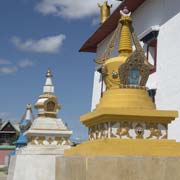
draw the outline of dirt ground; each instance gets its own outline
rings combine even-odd
[[[7,173],[4,172],[0,172],[0,180],[7,180]]]

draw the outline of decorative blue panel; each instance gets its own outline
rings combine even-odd
[[[139,71],[135,68],[133,68],[129,71],[128,78],[128,84],[131,85],[139,85],[141,78]]]

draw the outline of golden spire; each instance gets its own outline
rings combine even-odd
[[[46,74],[46,77],[52,77],[51,69],[49,67],[48,70]]]
[[[132,23],[132,20],[130,16],[131,14],[126,7],[121,11],[120,10],[121,15],[120,24],[121,22],[122,26],[120,37],[119,47],[118,51],[120,56],[129,55],[131,52],[132,54],[132,47],[131,36],[130,27],[130,23]]]
[[[107,19],[110,15],[110,9],[112,6],[113,5],[108,5],[108,2],[106,1],[102,4],[104,5],[100,5],[98,2],[98,6],[100,7],[101,16],[101,20],[100,24],[103,24]]]

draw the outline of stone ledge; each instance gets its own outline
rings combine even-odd
[[[72,156],[67,157],[58,157],[56,160],[56,180],[98,180],[120,180],[118,179],[127,180],[176,180],[180,179],[180,157],[159,157],[129,156]]]

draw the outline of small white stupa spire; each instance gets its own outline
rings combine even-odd
[[[38,116],[49,117],[57,117],[57,114],[60,108],[60,103],[59,105],[58,100],[54,93],[54,86],[52,82],[52,77],[53,77],[50,69],[48,67],[48,70],[46,74],[46,78],[45,85],[43,87],[43,94],[39,96],[38,100],[35,105],[35,107],[38,111]]]
[[[31,120],[31,122],[34,118],[34,116],[32,112],[31,104],[27,104],[26,109],[25,121],[26,120]]]
[[[33,121],[34,120],[34,116],[32,112],[32,109],[31,104],[27,104],[26,106],[26,110],[22,117],[21,122],[25,121],[26,120]]]
[[[46,93],[44,94],[48,93],[53,94],[54,92],[54,87],[52,82],[52,78],[53,76],[49,67],[48,70],[46,74],[46,80],[45,84],[43,88],[43,93]]]

